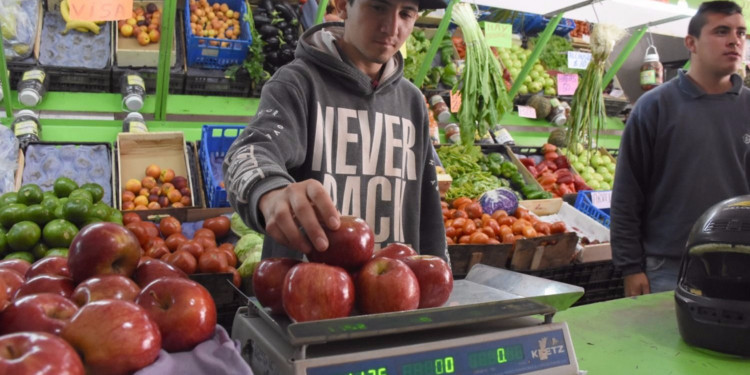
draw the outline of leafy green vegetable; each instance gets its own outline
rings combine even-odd
[[[257,265],[261,259],[261,252],[256,252],[258,253],[253,253],[243,261],[237,270],[242,278],[247,278],[252,276]]]
[[[539,59],[546,69],[553,70],[557,70],[566,73],[579,73],[579,70],[569,69],[568,66],[567,52],[573,50],[572,44],[566,39],[556,35],[552,35],[539,57]],[[539,38],[537,37],[533,37],[528,40],[529,49],[533,49]]]
[[[255,26],[251,9],[248,7],[248,11],[245,15],[244,19],[249,23],[251,32],[252,42],[249,48],[248,56],[241,65],[231,65],[224,73],[229,77],[234,78],[240,69],[245,69],[248,73],[251,80],[251,84],[254,88],[262,84],[270,78],[270,73],[263,68],[265,59],[265,54],[263,50],[265,43],[262,39]]]
[[[445,168],[447,174],[451,175],[454,180],[465,174],[475,172],[479,172],[481,169],[479,162],[483,155],[479,146],[464,146],[460,144],[444,145],[436,150],[441,161]]]
[[[235,246],[234,251],[237,256],[239,261],[243,262],[247,259],[256,256],[256,252],[259,257],[262,252],[263,240],[264,240],[263,236],[257,233],[251,233],[243,236],[238,240]]]

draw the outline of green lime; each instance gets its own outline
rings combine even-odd
[[[26,208],[25,216],[26,220],[29,220],[34,222],[40,226],[44,226],[48,222],[54,218],[53,212],[46,207],[39,204],[33,204]]]
[[[0,208],[0,225],[7,229],[11,228],[15,223],[25,220],[25,211],[27,207],[26,205],[19,203],[12,203]]]
[[[89,218],[97,218],[103,221],[107,219],[110,215],[112,208],[106,204],[101,201],[93,205],[92,209],[89,213]]]
[[[71,194],[67,197],[70,199],[84,199],[88,201],[92,204],[95,202],[93,198],[93,195],[87,190],[79,188],[70,193]]]
[[[58,198],[53,195],[45,195],[41,203],[41,205],[45,207],[51,211],[54,211],[58,204],[59,200]]]
[[[17,199],[18,203],[29,205],[42,203],[41,202],[43,198],[43,193],[41,189],[38,185],[34,184],[26,184],[21,187],[18,192],[18,197]]]
[[[20,259],[28,261],[30,263],[34,263],[35,260],[33,255],[29,252],[25,251],[20,251],[16,252],[13,252],[5,256],[3,259]]]
[[[68,201],[69,198],[65,197],[63,198],[59,198],[58,201],[57,205],[53,211],[55,218],[59,219],[63,219],[63,208],[64,204]]]
[[[72,191],[78,189],[78,184],[70,178],[66,177],[60,177],[55,180],[53,185],[53,189],[55,194],[58,198],[68,197]]]
[[[35,245],[34,245],[30,251],[35,258],[36,259],[40,259],[44,257],[49,249],[49,248],[44,242],[40,241]]]
[[[122,213],[118,210],[114,209],[112,209],[110,214],[106,221],[123,225],[123,217]]]
[[[8,247],[7,244],[6,233],[4,229],[0,229],[0,254],[4,254]]]
[[[104,195],[104,190],[102,186],[96,183],[88,183],[81,185],[80,189],[84,189],[88,191],[92,194],[94,204],[95,203],[101,201]]]
[[[18,192],[7,192],[0,196],[0,207],[3,207],[9,204],[13,203],[17,203],[18,196]]]
[[[46,257],[51,256],[59,256],[67,258],[68,256],[68,249],[66,248],[51,248],[46,252],[44,256]]]
[[[7,241],[10,248],[16,251],[26,251],[34,247],[41,237],[41,230],[37,224],[31,221],[22,221],[13,225],[7,233],[6,236]]]
[[[63,219],[55,219],[46,224],[43,229],[42,236],[45,243],[51,247],[61,247],[65,248],[69,247],[73,239],[78,232],[78,228],[72,223]]]
[[[81,224],[88,220],[88,215],[92,208],[92,204],[88,201],[83,199],[77,198],[72,198],[63,204],[62,209],[62,214],[63,218],[75,224]]]
[[[54,192],[55,191],[49,190],[43,192],[43,200],[47,198],[48,197],[52,197],[57,198],[57,197]]]

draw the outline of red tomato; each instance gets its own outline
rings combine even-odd
[[[160,220],[159,225],[159,229],[163,237],[166,238],[175,233],[181,233],[182,227],[181,229],[181,224],[177,218],[170,216],[168,216]]]
[[[204,220],[202,227],[210,230],[215,233],[215,238],[220,239],[224,237],[229,233],[231,224],[230,219],[222,215],[217,217],[211,218]]]

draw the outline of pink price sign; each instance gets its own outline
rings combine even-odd
[[[557,74],[557,87],[558,95],[574,95],[578,85],[578,74]]]
[[[91,21],[116,21],[126,19],[132,17],[133,7],[133,0],[68,0],[70,19],[74,20]]]
[[[519,105],[518,108],[518,113],[520,117],[535,119],[537,118],[535,107]]]

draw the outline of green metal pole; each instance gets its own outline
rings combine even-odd
[[[459,0],[451,0],[445,10],[445,13],[432,40],[429,48],[425,56],[421,66],[415,78],[414,84],[418,87],[421,87],[425,77],[432,64],[433,59],[445,34],[452,17],[452,9],[455,4],[459,2]]]
[[[648,30],[648,26],[643,26],[635,33],[631,37],[619,55],[610,68],[605,74],[602,79],[602,87],[606,87],[614,77],[617,72],[622,66],[646,32]]]
[[[550,21],[540,36],[534,49],[527,59],[525,64],[521,71],[516,78],[508,95],[511,101],[514,99],[525,79],[531,71],[539,56],[545,47],[562,18],[563,13],[559,13],[553,18]]]
[[[176,0],[165,0],[162,16],[162,37],[160,41],[159,60],[157,74],[156,100],[155,107],[155,120],[160,121],[166,120],[166,115],[167,99],[169,88],[171,52],[175,34]]]
[[[684,65],[682,69],[687,70],[690,68],[691,62],[689,59]]]
[[[12,119],[13,113],[11,103],[11,93],[10,89],[9,76],[7,72],[7,68],[6,59],[4,53],[4,48],[1,42],[0,44],[0,78],[2,85],[2,90],[4,94],[3,104],[6,113],[6,117]],[[2,35],[2,23],[0,23],[0,35]],[[2,39],[0,36],[0,42]]]
[[[315,23],[316,25],[321,23],[323,20],[326,13],[326,10],[329,0],[320,0],[318,4],[318,11],[316,16]]]

